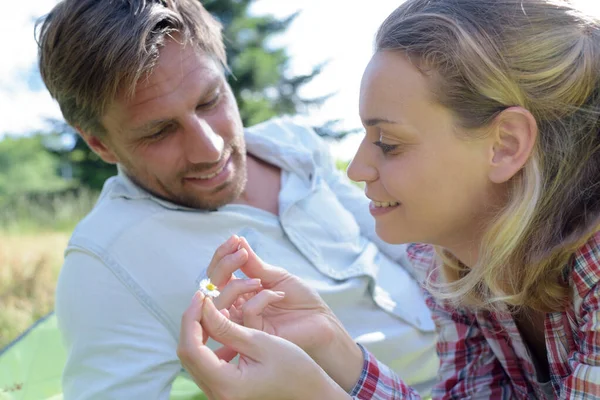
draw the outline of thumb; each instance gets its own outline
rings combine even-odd
[[[272,266],[264,262],[254,251],[247,242],[245,238],[241,237],[240,240],[240,247],[246,249],[248,255],[248,259],[245,264],[240,267],[243,273],[250,278],[256,278],[260,279],[264,286],[265,285],[270,286],[284,279],[289,273],[284,269]]]
[[[261,351],[254,342],[255,335],[263,333],[234,323],[228,319],[216,309],[211,299],[207,298],[204,302],[202,310],[202,325],[209,337],[240,354],[248,357],[256,361],[260,355]]]

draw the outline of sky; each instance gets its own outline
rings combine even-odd
[[[330,61],[324,71],[302,89],[301,94],[306,97],[315,97],[330,93],[336,93],[322,107],[312,110],[303,120],[316,125],[335,119],[341,119],[340,128],[349,129],[361,127],[358,117],[358,92],[362,73],[371,56],[377,26],[403,1],[399,0],[372,0],[366,8],[363,2],[351,2],[347,0],[255,0],[251,11],[257,14],[272,14],[278,17],[285,17],[298,10],[302,12],[286,33],[273,38],[273,45],[286,47],[291,58],[290,73],[295,75],[310,72],[315,65]],[[50,97],[40,79],[36,63],[37,49],[34,37],[35,20],[49,11],[58,0],[27,0],[12,2],[11,13],[0,13],[0,52],[3,56],[0,62],[0,137],[7,134],[16,135],[47,129],[47,118],[62,118],[58,106]],[[336,156],[343,159],[349,159],[360,135],[355,135],[332,149]]]
[[[310,73],[312,67],[325,61],[330,61],[323,72],[301,90],[301,96],[316,97],[330,93],[336,93],[321,107],[313,110],[303,119],[316,126],[330,120],[341,119],[341,129],[361,128],[358,116],[358,94],[362,73],[372,54],[375,33],[379,25],[403,0],[372,0],[367,2],[342,0],[255,0],[252,11],[257,14],[272,14],[278,17],[285,17],[298,10],[302,12],[286,33],[273,39],[273,45],[286,47],[291,57],[290,74]],[[0,137],[6,134],[20,134],[47,129],[46,118],[61,118],[58,106],[49,96],[39,77],[36,64],[36,44],[34,38],[34,21],[49,11],[58,0],[27,0],[12,2],[10,13],[0,13],[0,53],[3,58],[0,62]],[[336,158],[348,160],[352,157],[362,135],[352,135],[346,140],[331,147]],[[575,0],[590,10],[600,11],[597,0]]]

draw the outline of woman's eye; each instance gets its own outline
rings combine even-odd
[[[380,141],[376,141],[372,143],[374,144],[380,148],[382,150],[383,154],[386,154],[397,149],[400,146],[396,145],[392,145],[384,143]]]

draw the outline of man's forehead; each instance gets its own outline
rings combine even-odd
[[[125,103],[132,104],[143,100],[148,96],[152,96],[177,89],[190,74],[194,74],[197,81],[202,87],[209,87],[224,77],[223,69],[220,65],[214,58],[200,50],[196,49],[189,45],[184,47],[177,43],[171,41],[162,49],[156,64],[153,69],[138,80],[133,97]]]

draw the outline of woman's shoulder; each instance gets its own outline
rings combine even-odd
[[[583,298],[593,289],[599,286],[600,280],[600,231],[598,231],[576,252],[573,261],[572,268],[570,268],[570,279],[578,295]]]

